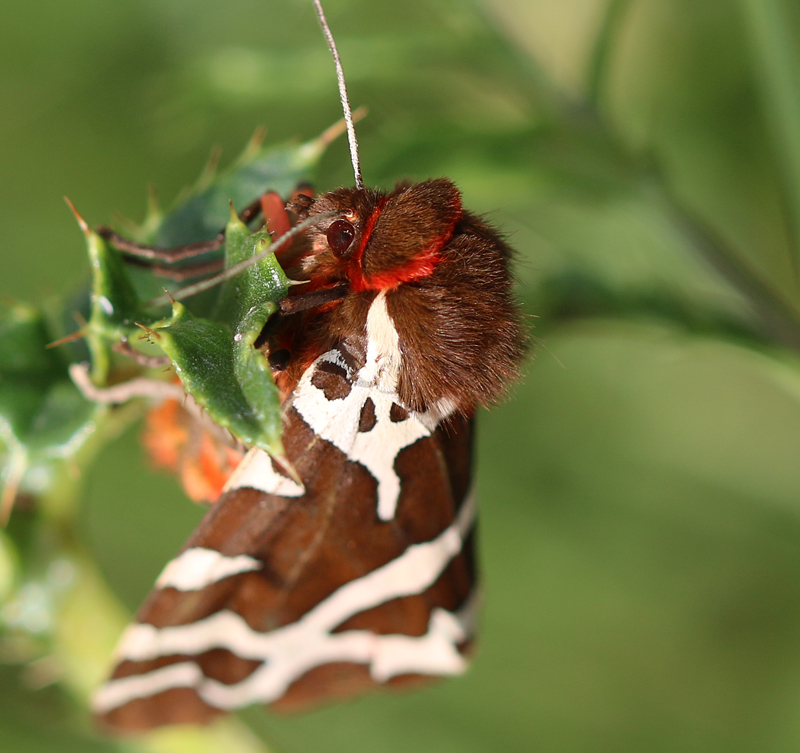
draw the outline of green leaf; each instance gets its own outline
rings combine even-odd
[[[324,135],[303,144],[289,144],[266,148],[253,143],[228,171],[208,181],[208,177],[200,182],[197,192],[186,195],[170,213],[162,215],[151,199],[148,218],[137,235],[138,239],[150,241],[158,247],[168,248],[214,238],[227,221],[232,203],[239,211],[270,189],[287,196],[299,183],[308,180],[331,135]],[[162,291],[164,281],[153,274],[126,264],[119,251],[79,219],[87,240],[87,247],[92,270],[91,313],[85,332],[92,357],[93,379],[100,385],[107,380],[110,368],[110,346],[122,338],[132,336],[136,322],[151,326],[162,317],[146,313],[145,302]],[[270,290],[282,287],[282,274],[276,264],[267,264],[253,279],[260,283],[262,277]],[[214,294],[192,303],[202,313],[214,306]]]
[[[287,295],[288,283],[274,256],[270,256],[224,283],[214,322],[194,317],[181,304],[175,303],[173,319],[157,332],[161,346],[171,359],[187,390],[206,409],[213,420],[228,429],[240,440],[278,455],[282,455],[280,402],[266,358],[253,346],[268,319],[276,310],[278,301]],[[270,242],[266,231],[252,234],[234,215],[228,224],[226,232],[226,266],[229,267],[262,251]]]
[[[1,461],[4,482],[9,494],[13,494],[18,487],[40,489],[57,478],[53,465],[74,457],[95,431],[101,416],[107,409],[87,401],[73,384],[67,370],[67,365],[56,350],[45,348],[51,339],[41,314],[32,307],[17,304],[0,310],[0,439],[6,446]],[[36,474],[28,473],[35,468]]]
[[[173,307],[173,316],[165,325],[154,330],[154,337],[172,362],[186,389],[216,423],[228,429],[245,444],[257,446],[276,455],[283,455],[281,440],[282,425],[279,396],[267,360],[254,344],[270,316],[277,310],[277,302],[288,294],[288,281],[273,254],[222,284],[212,318],[201,318],[193,315],[185,306],[176,302]],[[239,220],[230,202],[225,247],[225,267],[229,268],[258,254],[270,246],[270,236],[266,231],[252,232]]]
[[[313,170],[332,137],[331,128],[320,136],[302,144],[291,143],[264,148],[254,139],[241,156],[228,170],[215,174],[207,169],[196,186],[179,197],[174,208],[163,215],[150,194],[147,218],[137,229],[134,225],[131,234],[136,241],[162,248],[172,248],[215,238],[228,220],[231,202],[238,212],[250,205],[269,189],[287,197],[300,183],[311,181]],[[143,269],[134,267],[127,270],[133,285],[141,300],[148,300],[162,294],[166,281]],[[190,306],[195,313],[205,315],[215,304],[216,296],[205,293],[193,298]],[[210,261],[219,257],[221,252],[211,252],[174,265],[178,268],[194,263]],[[169,288],[176,289],[182,286],[172,284]]]
[[[0,311],[0,435],[7,444],[18,444],[30,449],[53,455],[67,455],[69,446],[85,427],[95,407],[83,398],[69,378],[66,364],[55,351],[46,348],[50,338],[40,313],[31,307],[18,304]]]
[[[166,326],[154,331],[159,344],[170,358],[185,388],[217,424],[228,429],[242,441],[277,454],[282,454],[280,439],[281,429],[277,391],[268,370],[260,372],[254,368],[248,368],[230,329],[224,325],[195,317],[182,304],[175,302],[173,316]]]
[[[192,298],[193,312],[178,304],[167,322],[147,312],[146,302],[161,284],[153,274],[127,265],[120,252],[78,218],[86,237],[92,272],[90,314],[84,332],[92,357],[92,378],[98,386],[108,383],[112,369],[111,346],[134,333],[137,323],[151,329],[181,378],[186,389],[218,424],[229,429],[239,440],[282,455],[279,397],[265,356],[252,346],[288,288],[288,281],[272,254],[200,299]],[[174,210],[163,217],[152,200],[146,224],[134,235],[162,247],[182,245],[215,237],[230,215],[224,251],[226,268],[248,259],[268,247],[271,239],[265,231],[253,234],[239,221],[234,208],[243,209],[270,188],[285,195],[307,178],[333,134],[329,131],[306,144],[266,148],[253,143],[231,169],[216,178],[208,172],[195,191],[183,199]],[[13,422],[33,422],[43,404],[48,418],[68,416],[82,400],[70,382],[52,391],[44,405],[39,391],[24,381],[7,386],[6,403],[13,408]],[[42,431],[50,432],[60,421],[43,425]],[[46,446],[52,440],[45,432],[40,436]]]
[[[2,532],[0,532],[0,604],[2,604],[9,598],[18,576],[19,565],[17,552],[10,538]]]
[[[128,274],[128,270],[119,253],[98,234],[84,225],[84,230],[92,273],[91,302],[90,316],[85,333],[92,357],[93,376],[96,382],[102,384],[107,380],[110,363],[110,348],[112,344],[131,334],[136,328],[135,322],[152,323],[152,318],[145,315],[141,303]]]
[[[286,197],[301,182],[309,180],[311,171],[328,142],[321,137],[302,144],[286,144],[268,148],[252,147],[245,151],[241,159],[227,172],[222,174],[207,187],[190,195],[174,209],[166,215],[152,238],[153,242],[160,247],[172,247],[214,238],[227,221],[231,201],[238,212],[245,208],[265,192],[271,189]]]
[[[221,288],[219,303],[213,317],[219,321],[230,322],[237,332],[243,332],[239,323],[248,318],[261,315],[253,313],[254,309],[270,308],[267,316],[274,312],[276,303],[288,294],[288,280],[273,254],[264,259],[233,278],[224,282]],[[226,228],[225,267],[229,268],[254,256],[269,247],[271,241],[268,232],[262,231],[252,234],[233,212]]]
[[[742,0],[742,8],[747,19],[753,58],[760,74],[757,78],[767,116],[779,154],[777,161],[781,169],[788,208],[791,215],[794,235],[795,253],[800,253],[797,247],[800,228],[800,30],[796,12],[782,0]]]

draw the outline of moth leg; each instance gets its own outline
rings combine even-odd
[[[217,250],[223,246],[225,238],[224,233],[218,234],[214,239],[172,248],[160,248],[137,243],[125,238],[109,228],[100,226],[97,231],[99,235],[110,242],[118,249],[140,259],[153,260],[158,260],[168,263],[173,263]]]
[[[346,283],[340,283],[331,287],[294,295],[283,299],[279,304],[280,312],[287,315],[296,313],[319,307],[329,303],[341,300],[349,293],[349,285]]]
[[[162,400],[167,399],[185,400],[186,395],[181,384],[139,377],[108,387],[98,387],[92,382],[88,364],[82,363],[72,363],[69,368],[69,373],[73,382],[87,400],[103,404],[121,404],[140,397]]]
[[[302,200],[304,201],[310,199],[313,201],[315,194],[314,188],[308,183],[302,182],[297,185],[290,198],[290,203],[298,201],[300,196],[306,197]]]
[[[306,184],[301,184],[292,192],[289,202],[285,202],[276,192],[267,192],[260,199],[262,212],[265,219],[265,224],[270,233],[273,241],[277,241],[297,223],[301,218],[295,209],[299,206],[298,202],[313,201],[313,189]],[[293,243],[280,248],[276,252],[276,257],[284,268],[291,266],[295,258],[306,252],[304,248]],[[302,218],[306,219],[307,211]]]
[[[224,260],[220,259],[174,268],[167,265],[134,257],[127,260],[137,266],[146,267],[156,275],[162,277],[169,279],[175,282],[182,282],[188,279],[222,271],[224,267]]]
[[[244,224],[249,225],[253,220],[258,215],[262,208],[261,197],[259,197],[239,213],[238,217]]]
[[[215,251],[222,247],[225,241],[225,235],[224,230],[212,239],[177,247],[163,248],[137,243],[123,237],[110,228],[106,227],[101,227],[96,230],[99,235],[113,244],[116,248],[141,260],[155,260],[170,264]],[[246,224],[250,223],[258,214],[261,209],[261,199],[259,198],[239,213],[239,219]],[[153,265],[154,269],[159,268],[163,270],[163,266]],[[203,272],[196,272],[190,276],[195,276]],[[218,271],[218,269],[207,271]]]
[[[124,355],[132,359],[138,364],[146,368],[156,369],[169,366],[171,362],[168,356],[148,356],[138,351],[130,344],[129,340],[126,337],[121,340],[112,346],[112,350],[117,353]]]
[[[310,310],[343,299],[347,294],[349,287],[346,283],[340,283],[332,287],[295,295],[284,299],[280,302],[278,312],[268,320],[254,344],[257,349],[263,348],[270,342],[267,352],[269,362],[274,374],[285,371],[291,358],[291,337],[284,337],[281,333],[287,326],[291,327],[289,318],[294,314]]]
[[[286,207],[288,211],[292,213],[298,221],[308,218],[309,210],[314,201],[314,192],[312,188],[306,184],[301,184],[293,193]]]
[[[291,222],[288,214],[286,210],[286,204],[277,192],[267,192],[260,197],[260,205],[265,221],[266,226],[271,236],[273,241],[279,238],[291,229]]]

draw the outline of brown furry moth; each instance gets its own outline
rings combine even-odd
[[[230,476],[218,500],[176,558],[169,563],[119,645],[113,675],[96,693],[93,707],[102,723],[117,730],[140,730],[171,723],[204,722],[219,713],[256,703],[291,709],[373,688],[463,672],[473,636],[476,593],[474,550],[475,503],[470,491],[473,418],[476,407],[494,403],[517,376],[526,341],[509,274],[510,249],[488,223],[463,208],[460,190],[447,178],[399,184],[390,193],[363,186],[354,128],[339,58],[319,2],[314,3],[335,60],[355,174],[355,188],[340,188],[316,197],[298,191],[285,209],[269,194],[261,201],[266,222],[277,233],[294,221],[320,219],[280,259],[289,277],[298,282],[257,343],[268,356],[284,401],[284,444],[293,475],[259,449],[251,449]]]

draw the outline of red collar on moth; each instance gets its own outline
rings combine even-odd
[[[369,290],[386,291],[432,275],[442,258],[442,250],[451,239],[455,228],[463,213],[459,202],[458,210],[448,227],[428,245],[424,247],[406,264],[396,269],[380,272],[367,276],[363,270],[363,255],[379,217],[388,202],[389,197],[384,197],[379,202],[366,222],[359,246],[346,268],[346,274],[353,292],[361,292]]]

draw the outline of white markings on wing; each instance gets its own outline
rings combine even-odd
[[[183,591],[200,590],[213,583],[235,574],[259,569],[263,566],[260,561],[247,555],[228,557],[215,550],[203,548],[190,548],[168,563],[156,582],[156,588],[165,588],[170,587]]]
[[[271,458],[265,451],[257,448],[251,448],[232,474],[223,488],[223,492],[245,487],[253,488],[269,494],[286,497],[299,497],[305,493],[304,487],[291,479],[278,473],[274,468]]]
[[[465,640],[469,635],[457,615],[440,608],[432,610],[427,633],[419,637],[400,635],[390,635],[380,636],[380,642],[373,654],[370,672],[373,679],[378,682],[385,682],[397,675],[416,673],[434,675],[455,675],[464,672],[467,666],[466,659],[457,651],[456,644]]]
[[[93,703],[96,712],[105,713],[137,698],[147,697],[174,687],[192,687],[208,703],[222,709],[231,709],[253,703],[269,703],[281,697],[292,683],[312,668],[335,661],[369,664],[372,677],[379,682],[403,673],[458,674],[467,666],[456,645],[470,637],[470,608],[454,614],[438,607],[432,611],[427,634],[417,637],[402,635],[378,635],[366,630],[332,631],[350,617],[396,598],[422,593],[437,580],[450,561],[460,552],[475,517],[475,503],[471,496],[465,500],[454,523],[431,541],[410,546],[401,556],[362,577],[345,584],[295,622],[267,633],[255,631],[235,612],[223,610],[195,623],[158,629],[149,624],[130,625],[118,649],[119,660],[144,661],[177,654],[199,654],[214,648],[227,649],[241,658],[262,661],[262,665],[241,682],[228,685],[177,668],[171,685],[162,668],[145,674],[110,680],[96,694]],[[186,667],[185,662],[172,667]]]
[[[160,668],[144,675],[136,675],[110,682],[103,685],[93,699],[95,711],[99,713],[116,708],[135,698],[146,697],[178,687],[192,687],[203,681],[203,675],[199,667],[194,662],[181,662]]]
[[[383,391],[396,394],[402,360],[397,330],[387,308],[386,293],[382,291],[374,300],[369,309],[366,323],[367,337],[367,350],[366,363],[359,373],[359,379],[369,384],[373,384]]]
[[[400,450],[433,433],[440,420],[452,411],[452,406],[443,404],[441,408],[424,413],[410,412],[405,420],[392,421],[390,415],[392,404],[402,405],[396,390],[402,361],[397,331],[386,307],[385,293],[381,292],[372,303],[367,318],[367,361],[355,376],[350,393],[344,398],[329,400],[323,391],[313,384],[312,379],[318,365],[323,362],[335,363],[348,371],[347,365],[337,349],[324,354],[303,374],[294,395],[293,406],[317,435],[330,442],[344,453],[348,459],[364,466],[378,482],[378,518],[391,521],[395,514],[400,492],[400,481],[393,466]],[[368,398],[374,402],[375,425],[369,432],[358,432],[361,412]]]

